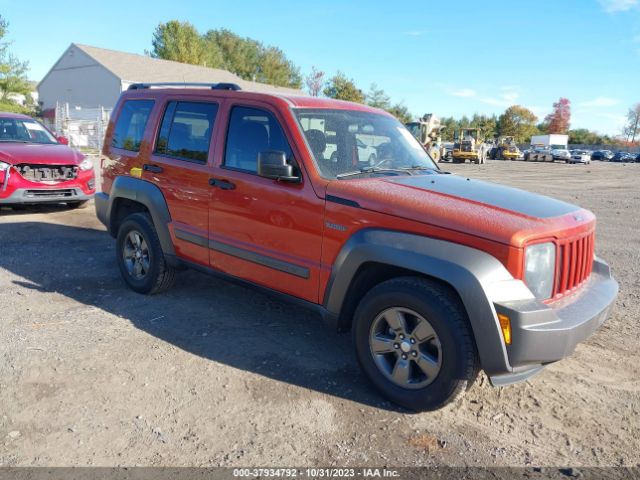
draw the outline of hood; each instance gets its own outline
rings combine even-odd
[[[85,157],[78,151],[63,144],[42,144],[24,143],[0,142],[0,160],[15,165],[24,163],[29,164],[50,164],[54,165],[73,164],[79,163]]]
[[[361,208],[379,212],[473,235],[513,246],[520,247],[535,238],[573,235],[592,228],[596,217],[590,212],[565,202],[511,187],[449,174],[422,175],[332,181],[327,188],[327,194],[357,202]]]

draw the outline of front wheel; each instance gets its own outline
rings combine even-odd
[[[136,292],[144,294],[154,294],[169,289],[175,281],[175,269],[168,265],[164,257],[160,242],[151,218],[147,213],[136,213],[127,217],[119,227],[116,245],[116,260],[122,276],[129,287]]]
[[[456,400],[475,379],[478,370],[478,362],[472,334],[465,311],[456,295],[437,282],[415,277],[402,277],[383,282],[372,289],[361,301],[354,316],[353,337],[357,359],[366,376],[389,400],[408,409],[416,411],[436,410]]]

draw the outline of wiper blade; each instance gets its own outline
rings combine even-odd
[[[7,139],[0,139],[0,142],[9,143],[29,143],[29,142],[25,140]]]
[[[399,172],[405,174],[412,175],[411,171],[406,169],[394,168],[367,167],[361,169],[343,173],[336,175],[336,178],[339,179],[357,175],[365,174],[370,173],[393,172]]]

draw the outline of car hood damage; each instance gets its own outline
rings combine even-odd
[[[590,212],[568,203],[515,188],[455,175],[424,175],[404,176],[360,179],[349,181],[332,181],[327,187],[327,195],[343,198],[355,202],[362,208],[452,230],[467,232],[480,237],[521,248],[527,241],[546,235],[553,236],[555,232],[571,230],[578,232],[592,227],[596,217]]]

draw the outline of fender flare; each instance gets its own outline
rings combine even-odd
[[[148,210],[152,218],[163,252],[166,256],[175,257],[175,251],[168,226],[171,221],[171,216],[165,199],[160,189],[152,183],[141,179],[125,176],[117,176],[113,182],[110,194],[107,199],[96,197],[96,206],[98,216],[103,222],[112,236],[118,236],[112,209],[115,201],[120,198],[128,199],[144,205]]]
[[[335,260],[324,297],[324,306],[332,316],[339,316],[352,282],[361,266],[372,261],[417,272],[445,282],[457,292],[468,315],[482,367],[489,375],[495,372],[512,371],[508,358],[495,308],[491,298],[496,290],[496,283],[508,289],[511,282],[519,284],[496,258],[480,250],[449,242],[412,234],[378,229],[364,229],[354,234],[344,245]]]

